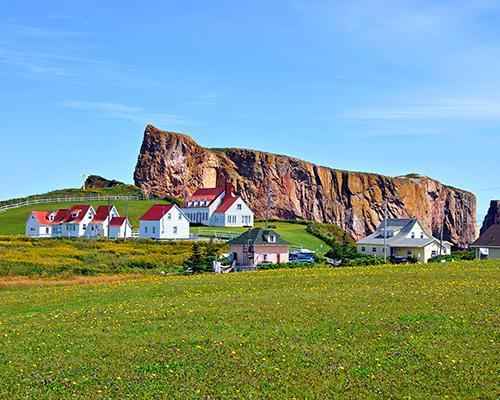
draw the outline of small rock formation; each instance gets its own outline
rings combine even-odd
[[[489,209],[481,227],[480,234],[483,234],[491,225],[496,224],[500,224],[500,200],[491,200]]]
[[[295,158],[258,151],[242,149],[212,149],[203,148],[187,135],[163,131],[147,125],[134,175],[135,184],[144,192],[158,196],[170,195],[183,197],[202,187],[214,187],[228,181],[250,206],[258,218],[264,217],[267,200],[267,190],[271,189],[273,198],[270,214],[272,218],[287,220],[303,219],[337,224],[357,240],[374,231],[384,216],[384,199],[388,199],[388,217],[417,217],[435,236],[439,237],[442,210],[445,206],[444,238],[462,248],[477,237],[477,228],[475,224],[476,198],[472,193],[447,186],[433,179],[415,174],[393,178],[377,174],[345,171],[315,165]]]
[[[124,183],[116,180],[109,180],[103,177],[96,175],[90,175],[85,181],[85,187],[88,189],[92,189],[109,188],[120,185],[124,185]]]

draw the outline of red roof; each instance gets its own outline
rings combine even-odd
[[[122,226],[126,219],[126,217],[113,217],[110,221],[109,225],[111,226],[115,226],[120,227]]]
[[[54,224],[58,224],[66,221],[67,219],[70,215],[70,210],[68,209],[59,209],[56,214],[53,221],[51,222]]]
[[[227,211],[240,197],[238,196],[235,196],[231,197],[224,197],[223,201],[219,207],[218,207],[214,213],[223,213]]]
[[[91,222],[90,221],[91,224],[96,223],[102,223],[108,218],[109,212],[110,214],[113,207],[114,206],[99,206],[96,211],[96,214]]]
[[[71,223],[77,223],[81,222],[90,208],[92,206],[88,205],[76,205],[70,208],[70,214],[67,219],[62,222]],[[77,213],[76,217],[73,217],[73,213]]]
[[[51,212],[47,211],[32,211],[32,213],[37,221],[40,225],[51,225],[51,223],[48,219],[48,215],[49,216]]]
[[[174,206],[171,204],[155,204],[148,210],[146,212],[140,219],[142,221],[148,220],[151,221],[159,220]]]

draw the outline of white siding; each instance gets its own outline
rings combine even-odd
[[[140,231],[139,235],[141,238],[162,239],[189,239],[189,222],[187,218],[177,206],[173,206],[169,211],[160,221],[140,221]]]

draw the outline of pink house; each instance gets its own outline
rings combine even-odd
[[[289,261],[289,244],[281,239],[281,237],[274,231],[269,229],[255,228],[244,233],[238,237],[228,242],[229,247],[232,254],[233,258],[238,266],[257,266],[261,264],[267,264],[284,263]]]

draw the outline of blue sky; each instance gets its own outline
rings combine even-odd
[[[500,197],[500,0],[449,1],[318,1],[312,0],[150,1],[136,2],[82,0],[10,1],[0,0],[0,96],[1,118],[0,199],[81,185],[82,170],[131,183],[145,124],[150,123],[167,130],[185,132],[206,147],[246,147],[295,156],[319,164],[342,169],[376,172],[392,176],[415,172],[428,175],[450,185],[473,191],[478,197],[478,214],[481,222],[491,199]]]

